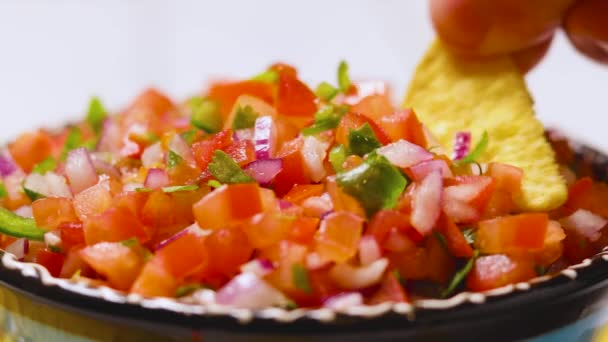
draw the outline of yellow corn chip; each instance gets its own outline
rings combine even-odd
[[[496,58],[481,62],[462,61],[454,57],[439,42],[435,42],[423,58],[416,71],[407,94],[404,106],[413,108],[423,123],[427,125],[440,142],[451,152],[456,131],[470,131],[473,138],[473,146],[481,137],[485,130],[489,135],[489,144],[479,161],[484,162],[497,161],[520,167],[525,171],[522,187],[522,194],[515,199],[519,208],[523,210],[545,211],[553,209],[563,204],[567,197],[567,188],[558,170],[553,151],[544,136],[544,127],[535,116],[532,99],[527,90],[524,79],[509,58]]]

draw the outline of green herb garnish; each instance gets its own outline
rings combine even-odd
[[[456,161],[457,164],[460,165],[476,162],[486,149],[489,142],[489,137],[487,131],[484,131],[481,139],[471,151],[463,158]]]
[[[315,91],[316,96],[322,100],[326,102],[330,102],[339,92],[339,90],[330,84],[326,82],[321,82],[317,87]]]
[[[33,173],[44,174],[51,171],[55,170],[57,166],[57,162],[55,158],[51,157],[48,157],[34,166],[32,170]]]
[[[63,150],[61,155],[64,160],[67,155],[67,153],[77,148],[81,147],[83,143],[81,130],[77,127],[72,127],[69,132],[67,136]]]
[[[236,110],[235,116],[231,127],[236,130],[241,129],[250,128],[254,126],[255,122],[259,115],[249,104],[244,107],[239,106]]]
[[[102,129],[103,123],[107,115],[107,112],[103,105],[101,101],[98,97],[92,97],[89,103],[86,119],[87,122],[96,134],[100,134]]]
[[[42,241],[44,240],[44,235],[46,231],[36,226],[35,220],[19,216],[8,210],[0,207],[0,233],[19,238],[23,237],[31,240]]]
[[[351,153],[356,155],[363,156],[382,146],[376,137],[371,127],[368,123],[362,124],[362,126],[355,130],[351,130],[348,135],[349,143],[349,148]]]
[[[51,252],[58,253],[62,253],[62,248],[59,246],[49,245],[48,248]]]
[[[447,241],[444,235],[441,233],[437,231],[433,231],[433,234],[438,241],[439,241],[443,248],[447,250],[448,248]]]
[[[208,181],[207,185],[215,189],[221,187],[222,185],[223,184],[216,180],[214,180],[213,179]]]
[[[447,288],[441,293],[441,298],[445,298],[451,295],[457,288],[465,279],[472,269],[475,261],[479,255],[479,251],[475,249],[473,257],[470,258],[463,267],[463,268],[456,272],[449,284]]]
[[[171,150],[169,150],[168,154],[167,167],[170,169],[175,167],[182,163],[183,159],[182,157],[173,151]]]
[[[342,187],[345,192],[358,200],[366,211],[367,215],[371,217],[376,211],[385,208],[389,209],[395,206],[401,194],[407,186],[408,182],[401,172],[384,157],[372,152],[362,164],[348,171],[337,173],[337,184]]]
[[[338,68],[337,77],[338,84],[340,91],[344,93],[348,91],[350,89],[351,85],[351,81],[348,73],[348,69],[349,69],[348,65],[345,61],[341,61]]]
[[[139,188],[135,188],[135,192],[139,192],[144,193],[155,191],[154,190],[149,188],[143,187],[137,187]]]
[[[300,264],[294,264],[292,267],[292,272],[293,280],[295,287],[307,293],[311,293],[312,291],[309,280],[308,270]]]
[[[8,193],[4,184],[5,183],[0,182],[0,198],[3,198],[8,196]]]
[[[211,162],[208,167],[209,170],[218,181],[225,184],[246,183],[252,183],[256,181],[253,178],[245,173],[235,161],[227,154],[220,150],[216,150]]]
[[[322,108],[315,113],[315,119],[313,125],[303,129],[302,132],[303,135],[312,135],[336,128],[339,125],[342,118],[346,112],[347,112],[348,108],[344,106],[337,106],[329,105]]]
[[[171,186],[163,187],[162,190],[163,192],[168,193],[178,192],[187,191],[193,191],[198,189],[200,187],[197,185],[180,185],[176,186]]]
[[[294,310],[299,308],[298,304],[291,300],[290,300],[286,303],[285,308],[288,310]]]
[[[192,145],[198,134],[198,132],[196,129],[192,129],[181,133],[181,137],[190,145]]]
[[[208,133],[214,133],[218,132],[222,129],[223,125],[219,104],[214,101],[207,98],[197,96],[189,99],[187,103],[191,112],[191,125]]]
[[[138,240],[135,238],[132,238],[122,241],[121,242],[122,245],[128,247],[130,247],[135,246],[139,244]]]
[[[23,190],[26,195],[32,202],[42,198],[43,198],[47,197],[45,195],[30,189],[25,187],[23,187]]]
[[[335,171],[336,172],[341,172],[343,169],[343,165],[345,161],[347,156],[346,150],[345,146],[340,144],[335,146],[330,150],[328,158],[331,164]]]
[[[266,83],[272,83],[270,84],[276,83],[279,77],[279,75],[277,71],[269,69],[259,74],[258,74],[251,78],[251,80],[258,81]]]

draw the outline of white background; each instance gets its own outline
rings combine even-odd
[[[144,87],[154,85],[179,98],[200,91],[209,77],[226,76],[248,77],[262,70],[271,62],[280,60],[295,64],[306,81],[334,80],[337,62],[343,58],[349,61],[352,75],[357,78],[375,78],[391,81],[395,90],[395,99],[400,98],[419,58],[433,37],[426,1],[420,0],[316,0],[298,1],[276,0],[208,1],[116,0],[94,1],[60,0],[0,0],[0,140],[5,141],[31,126],[56,126],[63,120],[81,115],[90,95],[97,94],[112,108],[117,109],[124,105]],[[547,124],[560,127],[608,151],[607,126],[608,68],[596,65],[574,52],[561,34],[543,64],[528,76],[529,84],[536,101],[539,115]]]

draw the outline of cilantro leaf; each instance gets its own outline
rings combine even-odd
[[[307,293],[311,293],[312,289],[310,285],[308,270],[300,264],[297,263],[292,265],[292,272],[293,282],[295,287]]]
[[[4,183],[0,182],[0,198],[3,198],[7,196],[8,194],[5,186]]]
[[[72,127],[67,135],[63,150],[61,155],[63,160],[66,157],[68,152],[77,148],[81,147],[83,143],[81,130],[77,127]]]
[[[212,100],[202,97],[196,96],[189,99],[187,103],[191,112],[191,125],[208,133],[215,133],[221,130],[223,126],[222,117],[221,117],[219,104]]]
[[[249,104],[244,107],[239,106],[236,111],[234,119],[231,126],[234,130],[249,128],[253,127],[257,118],[260,116]]]
[[[198,133],[196,129],[192,129],[181,133],[181,137],[190,145],[192,145],[192,144],[197,137]]]
[[[171,186],[163,187],[162,190],[163,192],[168,193],[178,192],[185,191],[193,191],[198,189],[200,187],[197,185],[180,185],[176,186]]]
[[[330,130],[338,127],[343,116],[347,112],[348,108],[342,106],[338,106],[328,105],[319,110],[315,115],[315,119],[314,124],[302,130],[302,134],[306,136],[320,133],[324,131]]]
[[[276,83],[279,77],[279,75],[277,71],[269,69],[259,74],[258,74],[251,78],[251,80],[258,81],[266,83]]]
[[[475,249],[473,257],[471,257],[463,267],[462,269],[455,273],[447,288],[441,293],[441,298],[445,298],[451,295],[457,288],[465,279],[472,269],[476,259],[479,255],[479,251]]]
[[[53,157],[49,157],[35,165],[32,170],[33,173],[45,174],[46,173],[55,170],[57,166],[57,162]]]
[[[209,180],[207,184],[209,186],[212,188],[218,188],[222,186],[222,185],[219,181],[215,180]]]
[[[340,91],[344,93],[348,91],[351,86],[351,81],[348,73],[348,69],[349,69],[348,65],[345,61],[341,61],[338,68],[337,76],[338,84]]]
[[[332,100],[339,92],[339,90],[330,84],[326,82],[321,82],[317,87],[315,91],[316,96],[322,100],[328,102]]]
[[[51,251],[55,253],[62,253],[62,248],[60,246],[50,245],[49,244],[48,249]]]
[[[124,246],[130,247],[133,246],[138,245],[139,242],[138,241],[136,238],[132,238],[125,240],[121,241],[121,244]]]
[[[151,192],[154,190],[149,188],[143,187],[137,187],[139,188],[135,188],[135,192],[143,192],[141,193]]]
[[[169,150],[167,160],[167,167],[171,169],[179,165],[183,160],[183,158],[172,150]]]
[[[441,233],[437,231],[433,231],[433,235],[435,236],[442,246],[443,248],[447,250],[448,246],[447,245],[447,241],[445,236]]]
[[[46,196],[42,194],[28,188],[24,187],[23,190],[26,195],[31,201],[35,201],[42,198],[45,198]]]
[[[102,129],[103,123],[107,115],[107,111],[104,107],[101,101],[98,97],[92,97],[89,103],[86,119],[87,122],[96,134],[100,133]]]
[[[335,171],[335,172],[339,172],[343,170],[343,165],[345,161],[347,156],[346,150],[345,146],[340,144],[333,147],[330,152],[328,158],[331,164]]]
[[[226,153],[220,150],[216,150],[211,162],[208,167],[209,170],[218,181],[225,184],[246,183],[251,183],[256,181],[244,172],[234,160]]]
[[[455,162],[460,165],[472,163],[476,161],[483,153],[487,147],[489,141],[489,137],[487,131],[484,131],[482,137],[473,149],[466,156],[460,159]]]
[[[362,124],[362,126],[355,130],[351,130],[348,137],[349,139],[349,144],[350,152],[356,155],[363,156],[382,146],[376,137],[371,127],[368,123]]]
[[[393,208],[397,203],[399,197],[406,187],[408,181],[397,168],[390,163],[385,157],[372,153],[368,157],[362,164],[350,170],[338,173],[336,178],[338,185],[342,187],[345,192],[358,200],[366,211],[368,216],[372,216],[374,213],[383,208]]]

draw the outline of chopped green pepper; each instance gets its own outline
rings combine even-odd
[[[35,220],[19,216],[8,210],[0,207],[0,233],[14,237],[20,238],[23,237],[32,240],[43,241],[46,231],[36,226]]]

